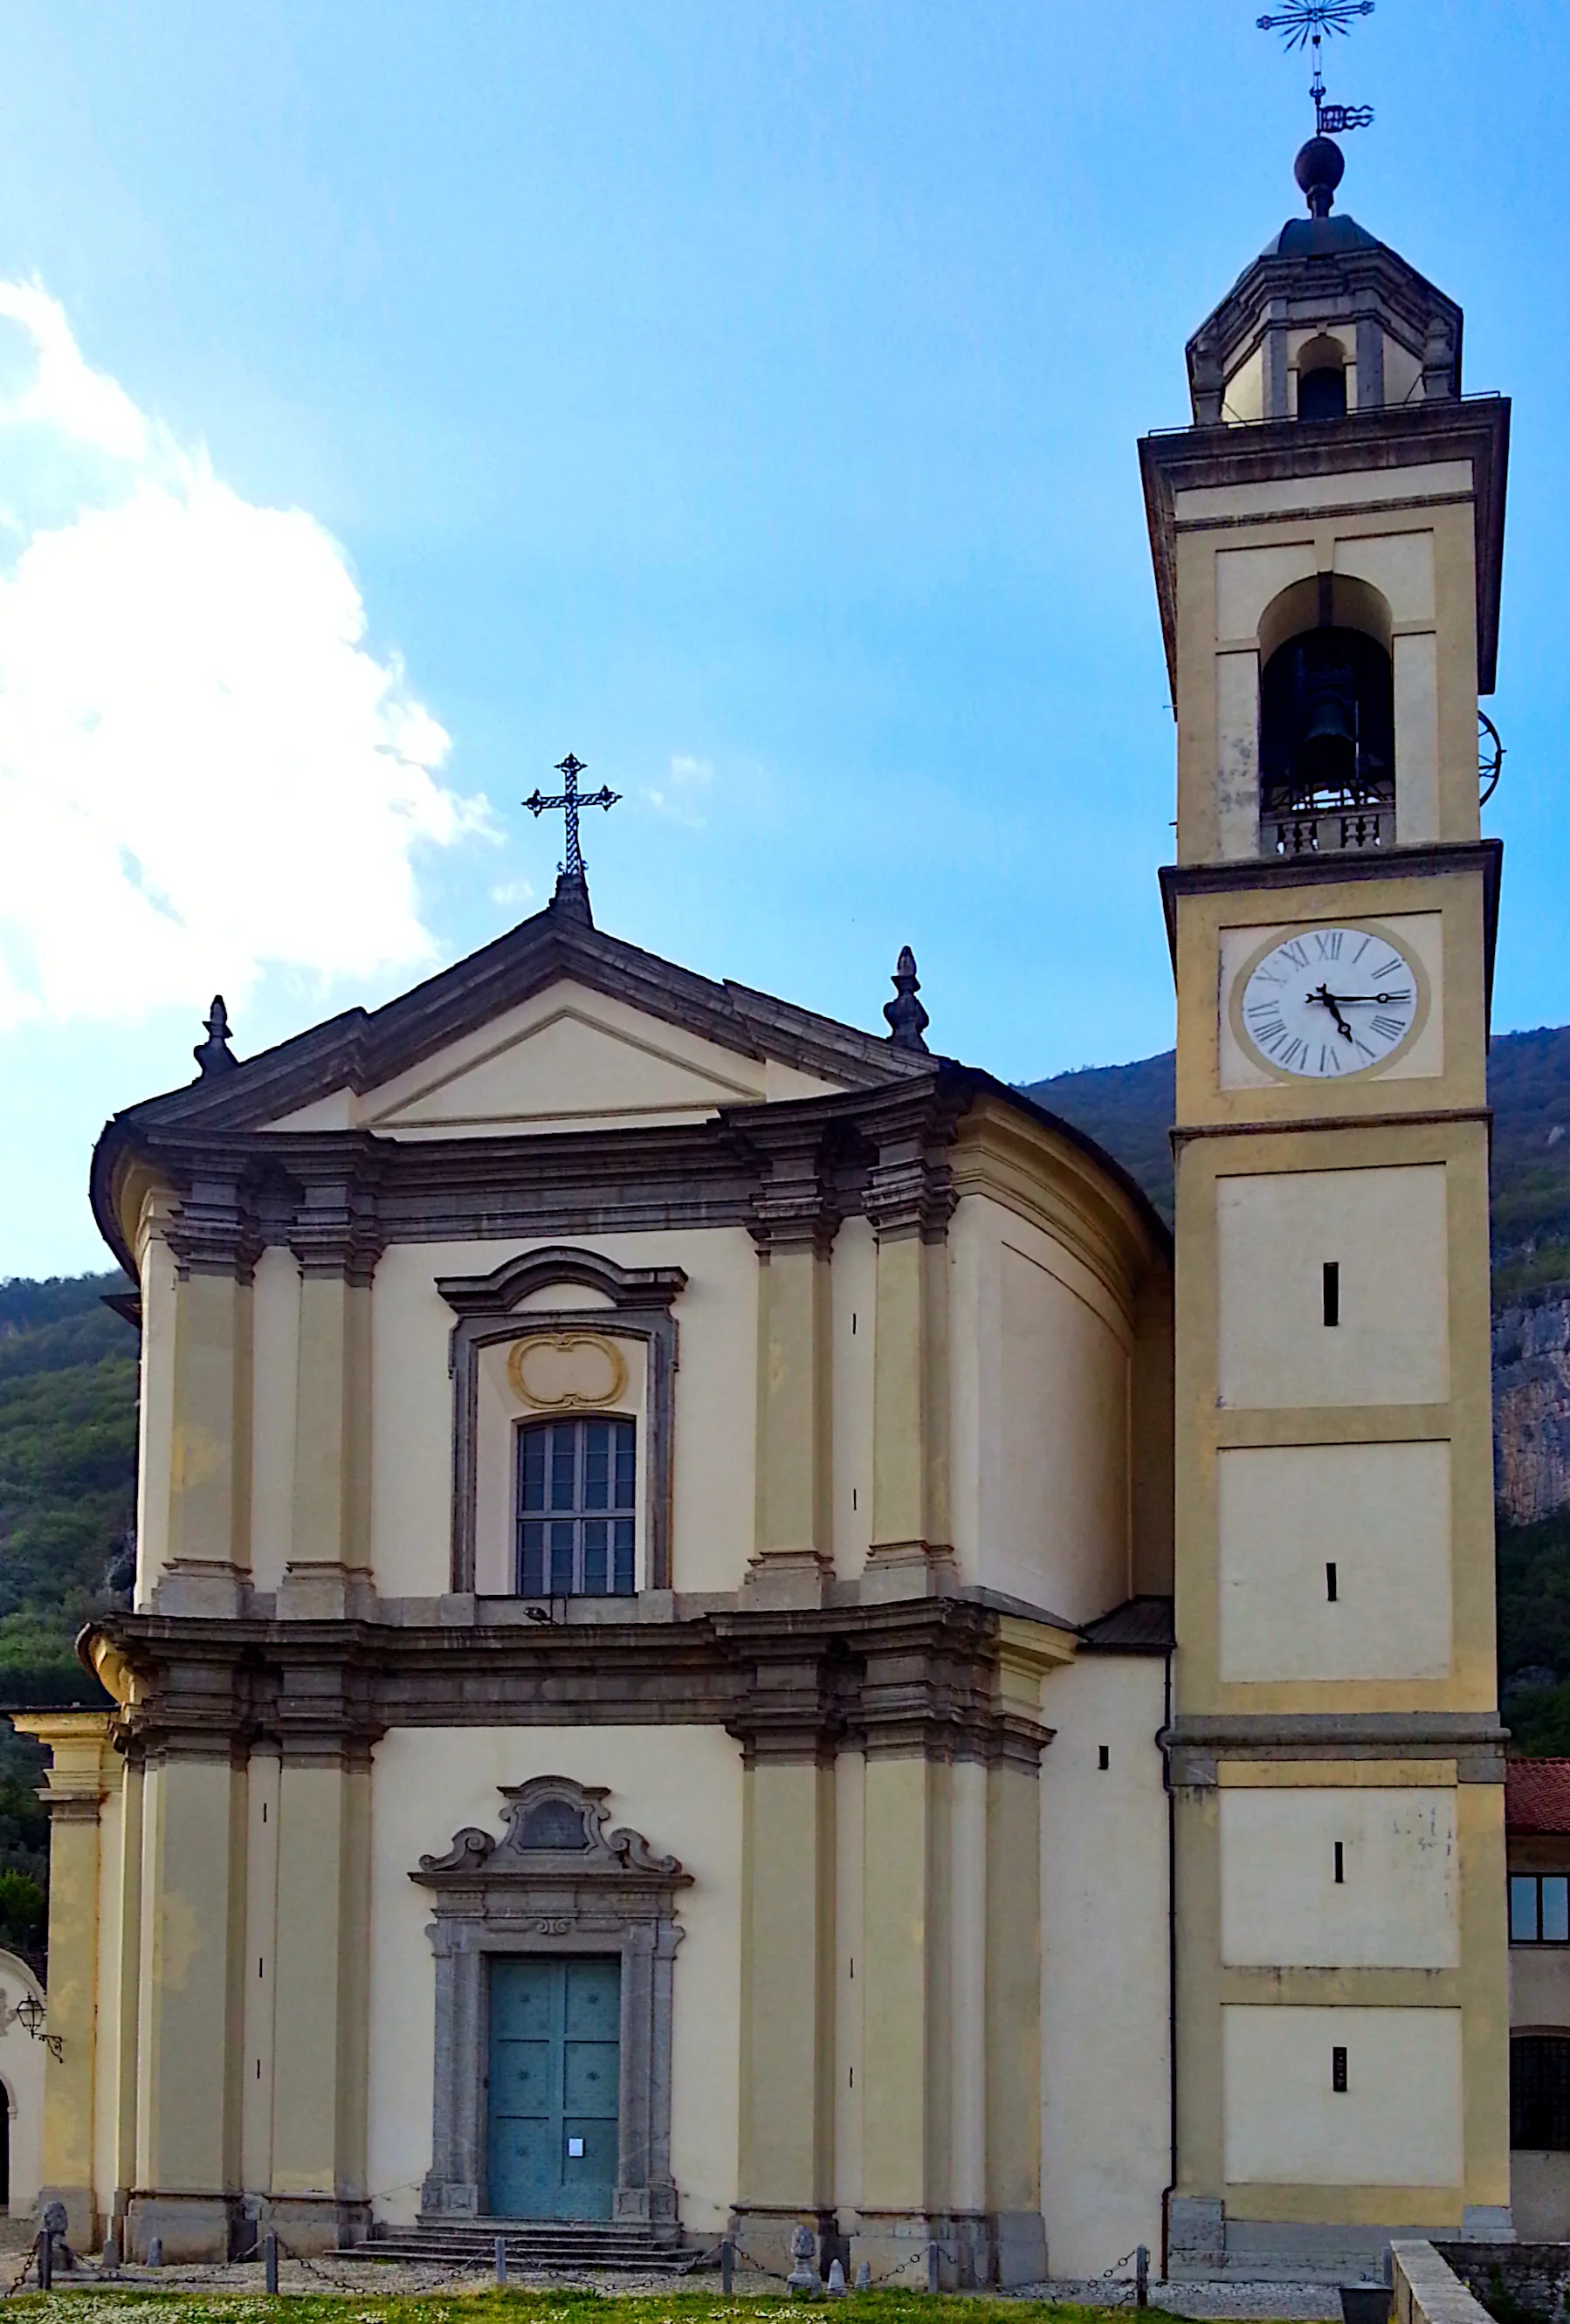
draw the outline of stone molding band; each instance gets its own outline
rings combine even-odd
[[[448,1627],[346,1621],[112,1615],[83,1634],[83,1656],[109,1644],[124,1671],[126,1697],[115,1722],[119,1748],[139,1759],[242,1760],[252,1749],[278,1750],[286,1761],[362,1765],[383,1733],[398,1727],[511,1728],[646,1724],[721,1725],[741,1744],[746,1762],[827,1763],[839,1752],[1036,1768],[1052,1730],[1024,1715],[1003,1684],[1003,1617],[966,1599],[929,1598],[838,1609],[767,1609],[712,1612],[667,1623]]]

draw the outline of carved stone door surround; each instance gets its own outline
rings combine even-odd
[[[678,2200],[670,2163],[674,1955],[683,1933],[676,1919],[676,1894],[692,1881],[675,1858],[656,1856],[642,1835],[626,1828],[605,1831],[607,1790],[550,1775],[501,1790],[504,1838],[466,1826],[441,1856],[424,1856],[410,1878],[433,1893],[436,2019],[432,2161],[422,2195],[422,2215],[437,2219],[477,2216],[485,2205],[485,2062],[488,2053],[488,1955],[618,1955],[621,1966],[619,2163],[612,2218],[619,2225],[646,2225],[661,2242],[678,2236]]]

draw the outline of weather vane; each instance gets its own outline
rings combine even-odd
[[[1325,103],[1322,64],[1322,42],[1325,32],[1348,35],[1353,20],[1372,14],[1376,0],[1288,0],[1288,5],[1276,13],[1261,16],[1257,21],[1260,30],[1279,31],[1288,51],[1312,45],[1314,72],[1309,92],[1316,107],[1316,134],[1330,136],[1372,124],[1373,107]]]

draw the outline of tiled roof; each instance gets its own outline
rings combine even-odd
[[[1130,1600],[1085,1627],[1084,1642],[1086,1651],[1158,1654],[1170,1649],[1176,1642],[1173,1628],[1173,1600],[1168,1596],[1143,1595]]]
[[[1511,1833],[1570,1834],[1570,1757],[1510,1760],[1506,1766],[1506,1830]]]

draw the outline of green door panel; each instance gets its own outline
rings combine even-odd
[[[494,1956],[490,1966],[487,2112],[487,2209],[495,2217],[592,2219],[610,2217],[618,2167],[620,1965],[619,1960]]]

